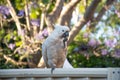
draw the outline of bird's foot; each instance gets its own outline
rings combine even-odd
[[[51,74],[53,74],[53,72],[55,69],[56,68],[51,68]]]

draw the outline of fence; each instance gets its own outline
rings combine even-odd
[[[64,69],[55,69],[52,75],[51,73],[51,69],[0,69],[0,80],[120,80],[120,68],[78,68],[68,69],[62,68]]]

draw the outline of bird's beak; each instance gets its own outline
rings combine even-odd
[[[64,49],[67,45],[65,43],[68,39],[69,35],[69,31],[65,31],[67,32],[63,33],[62,37],[63,39],[63,41]]]
[[[63,38],[64,36],[64,38],[69,36],[69,32],[67,30],[62,36]]]

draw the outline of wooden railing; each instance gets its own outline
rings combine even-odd
[[[120,68],[77,68],[69,69],[71,68],[55,69],[53,72],[53,74],[51,74],[51,69],[38,69],[34,68],[36,69],[0,69],[0,80],[120,80]]]

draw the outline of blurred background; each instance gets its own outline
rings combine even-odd
[[[74,68],[89,67],[97,67],[101,68],[106,67],[120,67],[120,0],[0,0],[0,69],[19,68],[34,68],[41,67],[37,65],[40,63],[41,55],[41,50],[42,52],[41,46],[43,42],[52,31],[54,28],[53,24],[59,24],[68,26],[71,29],[69,38],[68,43],[68,53],[67,58],[70,63]]]

